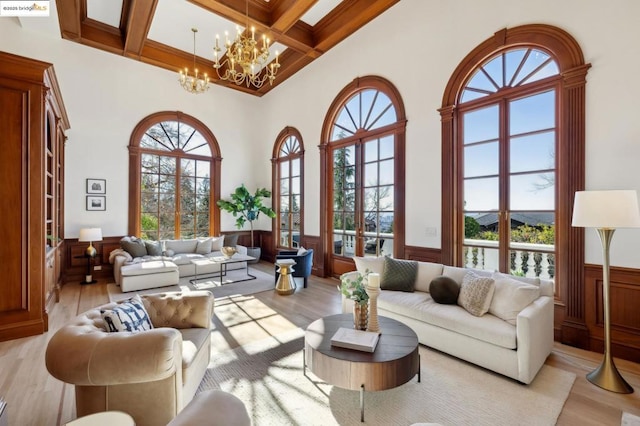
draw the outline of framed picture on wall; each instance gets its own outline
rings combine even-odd
[[[91,211],[106,211],[106,196],[86,196],[86,210]]]
[[[86,190],[87,194],[106,194],[106,179],[95,179],[87,178],[86,181]]]

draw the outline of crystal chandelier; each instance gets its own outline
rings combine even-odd
[[[186,66],[185,69],[180,71],[180,75],[179,80],[182,87],[190,93],[196,94],[203,93],[209,89],[209,78],[206,72],[203,77],[199,75],[199,71],[196,67],[196,34],[198,30],[196,28],[192,28],[194,43],[194,52],[193,57],[194,67],[194,73],[191,77],[189,74],[189,70]]]
[[[263,34],[260,44],[255,38],[255,27],[251,26],[251,37],[248,36],[249,23],[248,8],[248,0],[246,4],[246,11],[247,25],[244,31],[237,27],[237,34],[234,41],[229,40],[229,34],[225,30],[225,43],[226,53],[221,63],[220,58],[219,35],[216,35],[216,44],[214,48],[214,67],[220,79],[234,82],[237,86],[246,83],[247,88],[252,85],[259,89],[267,80],[272,85],[279,67],[278,57],[279,53],[276,50],[275,61],[267,65],[270,54],[269,50],[270,40]],[[224,73],[220,70],[224,67]]]

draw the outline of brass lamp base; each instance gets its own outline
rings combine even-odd
[[[618,393],[627,394],[633,393],[634,389],[623,378],[618,371],[611,357],[607,354],[599,367],[586,376],[588,381],[606,390]]]
[[[92,258],[96,256],[97,252],[97,250],[93,247],[91,243],[90,244],[85,251],[86,256],[90,257]]]

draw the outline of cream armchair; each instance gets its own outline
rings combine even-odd
[[[137,426],[152,425],[167,425],[193,397],[206,371],[210,356],[210,326],[213,313],[213,295],[207,291],[195,291],[186,293],[160,293],[141,297],[155,329],[136,333],[123,332],[107,333],[99,310],[117,305],[112,303],[85,312],[57,331],[48,343],[45,358],[48,371],[59,380],[75,385],[77,416],[110,410],[122,411],[132,415]]]

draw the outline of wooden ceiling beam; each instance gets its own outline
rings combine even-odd
[[[246,4],[245,0],[187,0],[191,3],[244,27],[247,23]],[[248,16],[250,25],[253,25],[262,30],[271,28],[271,14],[268,8],[258,7],[253,1],[249,7]]]
[[[271,15],[271,28],[275,31],[281,33],[287,32],[292,26],[298,22],[301,18],[318,0],[282,0],[275,3]]]
[[[60,28],[62,38],[65,39],[77,41],[81,38],[81,21],[80,0],[57,0],[56,4]]]
[[[126,27],[124,33],[125,42],[124,43],[124,56],[138,58],[141,54],[144,45],[153,19],[158,0],[130,0],[130,4],[127,11],[128,14]]]
[[[122,55],[124,50],[124,45],[120,31],[116,28],[105,24],[104,23],[87,18],[81,23],[81,43],[90,46],[94,47],[113,53],[120,55]]]
[[[314,26],[314,34],[316,42],[315,48],[324,53],[333,47],[353,33],[400,1],[400,0],[346,0],[341,3]]]

